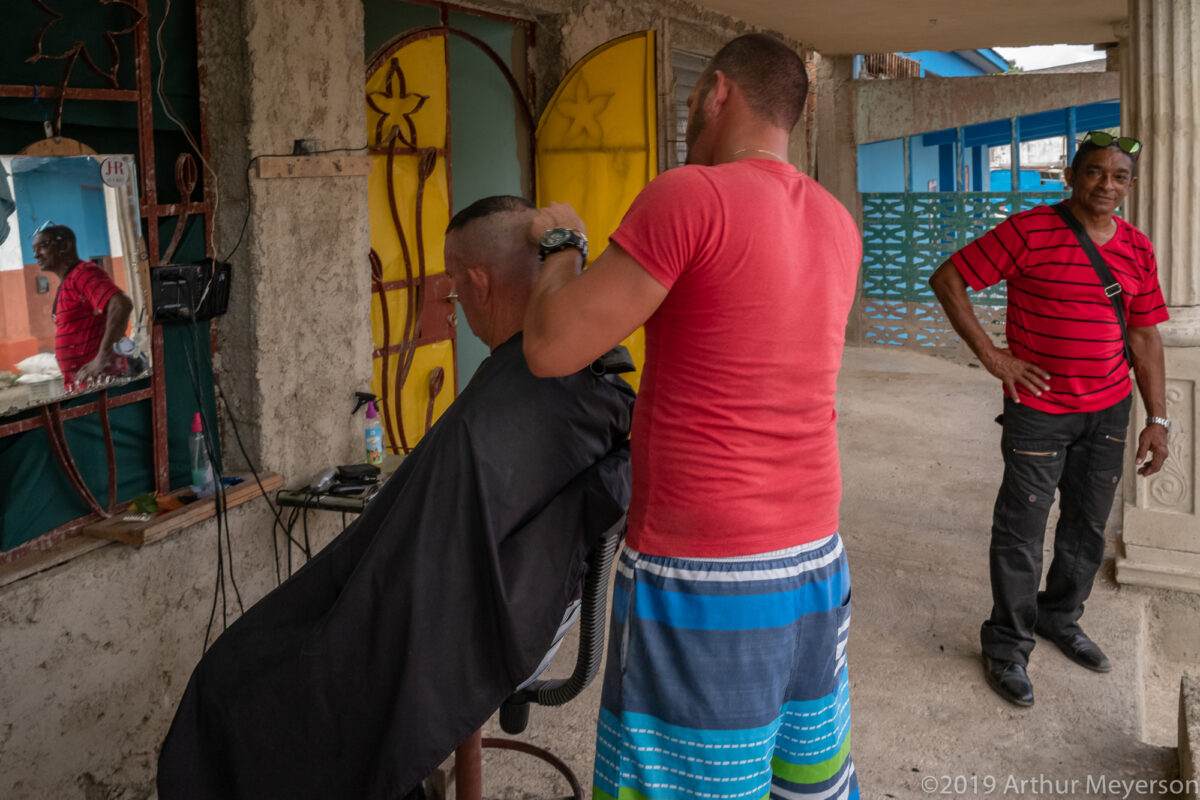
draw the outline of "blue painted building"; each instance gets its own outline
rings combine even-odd
[[[104,193],[98,163],[91,158],[20,157],[12,160],[14,195],[17,212],[21,218],[22,230],[32,232],[40,225],[50,222],[70,227],[75,235],[78,253],[82,258],[94,260],[111,254]],[[24,264],[35,264],[32,246],[33,235],[23,235],[20,242]]]
[[[1109,101],[1077,107],[922,134],[917,136],[862,145],[858,149],[858,182],[860,192],[1007,191],[1012,187],[1012,169],[991,170],[990,148],[1017,142],[1028,142],[1055,137],[1067,137],[1067,159],[1073,155],[1076,132],[1118,126],[1120,115],[1119,101]],[[1008,71],[1008,63],[992,49],[955,51],[946,53],[925,51],[897,54],[919,63],[921,76],[957,77],[1000,73]],[[1021,169],[1017,156],[1021,191],[1058,190],[1063,188],[1061,181],[1048,178],[1036,169]]]
[[[1008,72],[1009,63],[993,49],[981,49],[979,50],[958,50],[949,52],[923,51],[903,53],[898,54],[919,63],[921,78],[928,75],[944,77],[957,77]]]

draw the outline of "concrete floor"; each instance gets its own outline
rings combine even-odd
[[[849,650],[853,716],[853,754],[864,798],[975,797],[1161,797],[1163,793],[1099,789],[1096,781],[1170,779],[1178,775],[1175,749],[1144,744],[1143,673],[1144,599],[1113,584],[1111,563],[1103,568],[1082,623],[1114,661],[1114,671],[1102,676],[1072,664],[1052,646],[1040,640],[1029,664],[1037,705],[1023,710],[1003,702],[983,682],[978,642],[978,626],[990,609],[987,555],[991,508],[1001,473],[998,426],[992,422],[1001,405],[998,384],[984,371],[897,349],[848,349],[840,381],[841,449],[845,488],[841,531],[850,554],[854,607]],[[530,728],[519,738],[553,751],[573,769],[589,795],[595,718],[599,699],[599,680],[570,705],[556,709],[534,708]],[[490,798],[548,798],[568,795],[567,783],[551,769],[518,752],[484,751],[484,795]],[[552,675],[570,673],[576,639],[570,638],[552,667]],[[503,736],[494,718],[484,735]]]

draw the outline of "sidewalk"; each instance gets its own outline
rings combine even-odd
[[[1072,664],[1051,645],[1039,640],[1029,665],[1037,703],[1022,710],[1001,700],[983,683],[978,628],[990,609],[987,556],[991,509],[1002,471],[995,418],[1001,404],[998,384],[984,371],[897,349],[847,349],[839,388],[840,442],[845,489],[841,532],[850,555],[854,607],[849,650],[853,717],[853,753],[864,799],[931,797],[1124,797],[1126,790],[1100,792],[1099,781],[1175,778],[1176,751],[1140,743],[1143,618],[1141,601],[1112,584],[1110,563],[1103,568],[1082,623],[1113,660],[1114,670],[1102,676]],[[549,749],[573,769],[589,795],[595,718],[599,700],[599,679],[574,703],[559,709],[535,708],[524,740]],[[562,797],[567,784],[549,768],[518,752],[484,751],[484,795],[489,798]],[[570,673],[576,639],[570,637],[552,668],[556,676]],[[493,719],[484,736],[504,736]]]
[[[1113,585],[1111,563],[1103,567],[1081,623],[1114,662],[1111,674],[1095,674],[1068,661],[1054,646],[1039,639],[1028,666],[1037,699],[1034,708],[1020,709],[1001,700],[983,681],[978,631],[991,606],[987,561],[992,506],[1002,473],[998,426],[992,421],[1002,408],[998,382],[982,370],[898,350],[849,350],[842,372],[839,408],[844,481],[843,533],[851,558],[854,604],[850,649],[854,742],[853,751],[866,799],[927,797],[922,779],[937,778],[939,793],[949,782],[952,797],[991,796],[1010,797],[1097,797],[1097,780],[1173,778],[1177,768],[1175,751],[1139,743],[1143,625],[1141,601]]]

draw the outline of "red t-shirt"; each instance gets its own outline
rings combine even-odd
[[[96,356],[106,325],[106,306],[110,299],[120,291],[109,275],[94,262],[81,261],[65,275],[58,290],[54,304],[55,336],[55,355],[65,382],[68,386],[73,382],[76,371]],[[125,360],[115,355],[113,369],[119,368]]]
[[[632,424],[633,488],[628,541],[642,553],[683,557],[724,557],[769,552],[826,537],[837,531],[841,487],[836,430],[835,393],[847,318],[855,292],[862,243],[851,216],[825,189],[790,165],[766,159],[749,159],[714,167],[686,166],[659,175],[640,193],[612,238],[670,292],[646,325],[646,362]]]
[[[1120,325],[1098,277],[1078,239],[1050,206],[1042,206],[1014,215],[953,255],[950,259],[969,286],[976,291],[1006,280],[1007,301],[1006,339],[1013,354],[1050,372],[1049,390],[1037,398],[1018,385],[1022,404],[1049,413],[1091,412],[1107,408],[1124,399],[1132,391],[1128,367],[1124,358]],[[1117,232],[1100,250],[1115,279],[1121,284],[1128,326],[1150,326],[1169,319],[1159,282],[1152,245],[1143,233],[1117,217]]]

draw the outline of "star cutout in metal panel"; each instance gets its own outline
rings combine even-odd
[[[70,59],[63,81],[64,88],[69,81],[70,67],[75,58],[81,58],[88,69],[105,80],[114,88],[118,88],[118,72],[120,64],[120,53],[115,37],[132,33],[145,17],[135,4],[129,0],[96,0],[101,5],[114,5],[126,9],[130,21],[127,26],[119,29],[102,31],[109,50],[110,69],[102,69],[89,51],[86,42],[78,41],[58,55],[49,55],[43,52],[43,44],[46,37],[53,27],[64,18],[63,14],[51,8],[42,0],[31,0],[37,8],[51,17],[39,31],[36,37],[33,55],[26,60],[30,64],[45,59],[59,60]]]
[[[416,127],[411,117],[421,109],[430,96],[407,92],[405,77],[397,59],[392,58],[385,79],[386,90],[367,93],[367,105],[376,113],[380,115],[376,125],[376,146],[386,146],[397,140],[413,149],[417,149],[417,136]],[[399,117],[399,122],[389,122],[393,117]],[[389,123],[390,127],[385,133],[385,128]]]
[[[581,75],[576,87],[574,100],[559,99],[556,110],[571,120],[565,137],[568,140],[578,137],[599,141],[603,135],[601,126],[597,118],[606,108],[613,95],[612,93],[591,96],[585,79]]]

